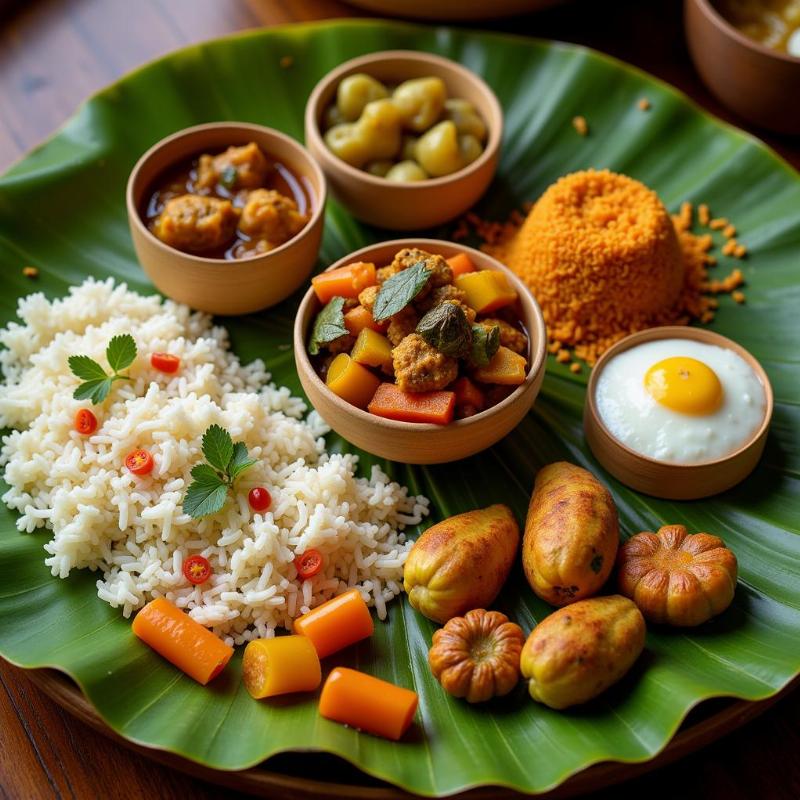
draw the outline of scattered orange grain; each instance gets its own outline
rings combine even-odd
[[[576,362],[573,362],[570,366],[570,371],[575,374],[577,374],[581,372],[582,368],[580,364]]]
[[[746,296],[742,291],[736,290],[731,293],[731,298],[738,304],[744,304],[746,301]]]
[[[280,67],[284,69],[288,69],[293,65],[294,61],[293,57],[289,55],[285,55],[281,57],[279,63]]]
[[[578,134],[582,136],[586,136],[589,131],[588,124],[584,116],[579,115],[572,118],[572,123],[574,128]]]
[[[706,204],[699,204],[698,209],[698,221],[701,226],[708,226],[710,221],[710,215],[709,206]]]
[[[556,353],[556,358],[557,362],[562,363],[567,363],[571,361],[571,356],[569,350],[565,349],[561,349]]]
[[[733,224],[728,224],[723,230],[723,234],[727,239],[731,239],[735,237],[737,232],[736,228]]]
[[[739,259],[744,258],[747,254],[747,250],[745,246],[739,243],[734,250],[734,256]]]
[[[727,219],[723,217],[711,219],[708,225],[713,230],[721,230],[725,228],[729,223]]]
[[[721,250],[722,254],[726,256],[734,256],[738,244],[735,239],[729,239],[723,246]]]
[[[643,111],[647,111],[651,108],[651,104],[648,99],[643,97],[638,102],[638,108]]]
[[[23,276],[30,279],[34,279],[38,277],[40,271],[34,266],[25,266],[22,270]]]

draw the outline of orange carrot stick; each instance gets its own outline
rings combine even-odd
[[[312,278],[312,285],[320,302],[327,303],[334,297],[356,298],[363,289],[376,283],[376,269],[373,263],[357,262],[337,269],[322,273]]]
[[[366,674],[347,668],[337,667],[330,674],[322,690],[319,706],[320,714],[324,717],[370,733],[398,741],[410,725],[418,704],[418,695],[414,692]]]
[[[316,649],[319,659],[372,635],[374,628],[372,619],[367,606],[357,589],[351,589],[313,609],[294,621],[294,633],[308,637]]]
[[[436,391],[413,393],[401,391],[395,384],[381,383],[367,407],[370,413],[386,418],[409,422],[447,424],[452,421],[455,407],[455,393],[450,391]]]
[[[465,253],[459,253],[446,260],[448,264],[451,268],[454,278],[466,273],[477,271],[470,257]]]
[[[132,624],[134,634],[167,660],[204,686],[222,671],[233,654],[234,650],[210,631],[195,621],[164,598],[157,598],[146,605],[137,613]]]

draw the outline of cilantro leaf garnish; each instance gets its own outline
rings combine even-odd
[[[202,450],[209,464],[214,468],[220,471],[225,472],[233,455],[234,446],[230,434],[219,425],[213,424],[204,433],[202,441]]]
[[[101,404],[108,395],[114,381],[119,380],[130,380],[129,376],[121,374],[120,371],[130,366],[136,358],[137,350],[135,341],[131,335],[127,334],[113,336],[106,349],[106,358],[112,370],[111,375],[107,374],[104,368],[90,357],[85,355],[77,355],[69,357],[68,362],[71,371],[83,381],[74,391],[73,396],[76,400],[90,399],[93,405]]]
[[[106,356],[109,364],[112,369],[116,373],[130,366],[133,362],[137,353],[137,348],[134,340],[132,336],[128,334],[114,336],[109,343],[106,350]]]
[[[228,466],[228,471],[233,481],[243,472],[251,466],[255,464],[256,460],[248,457],[248,453],[247,448],[243,442],[234,443],[233,454]]]
[[[207,462],[195,465],[191,470],[192,482],[188,488],[182,504],[184,512],[197,519],[217,513],[223,508],[229,492],[238,476],[257,462],[249,457],[245,442],[233,442],[229,433],[219,425],[211,425],[204,433],[202,441],[203,454]]]
[[[318,314],[313,324],[308,344],[308,353],[316,356],[320,350],[320,345],[331,342],[340,337],[348,334],[344,319],[343,308],[345,301],[343,297],[334,297]]]
[[[373,311],[373,317],[377,323],[385,320],[402,310],[418,295],[427,284],[432,273],[427,267],[425,263],[421,261],[389,278],[382,284],[375,301]]]

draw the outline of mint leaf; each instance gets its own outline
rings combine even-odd
[[[69,356],[68,363],[73,374],[84,381],[101,380],[105,379],[107,376],[105,371],[101,365],[88,356],[84,355]]]
[[[116,373],[132,364],[137,354],[137,348],[133,337],[129,334],[114,336],[109,343],[106,350],[106,356],[111,369]]]
[[[86,381],[78,386],[73,393],[73,397],[77,400],[90,399],[93,405],[97,405],[103,402],[109,393],[113,379],[106,377],[105,378]]]
[[[496,325],[488,328],[481,324],[476,324],[472,326],[473,339],[469,357],[470,363],[474,366],[481,367],[487,365],[498,351],[500,344],[500,328]]]
[[[182,505],[184,512],[195,518],[201,518],[218,512],[223,508],[227,495],[228,487],[208,465],[201,464],[192,469],[192,475],[195,479],[191,484],[188,489]]]
[[[234,447],[229,433],[219,425],[214,424],[207,429],[203,436],[202,445],[203,453],[210,465],[220,471],[227,474],[229,464],[233,455]]]
[[[343,308],[345,300],[341,297],[334,297],[318,314],[314,322],[308,345],[308,352],[312,355],[319,354],[320,345],[333,341],[341,336],[348,334],[344,319]]]
[[[397,313],[407,306],[422,290],[427,285],[432,273],[423,261],[421,261],[408,268],[395,274],[383,283],[375,300],[373,311],[373,317],[377,323],[385,320]]]
[[[235,442],[233,449],[233,454],[228,466],[227,472],[232,482],[241,474],[250,467],[256,463],[256,459],[249,458],[247,448],[244,442]]]

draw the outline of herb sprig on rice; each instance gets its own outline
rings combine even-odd
[[[89,356],[85,355],[74,355],[69,357],[68,363],[72,373],[84,381],[74,391],[73,396],[75,400],[90,399],[93,405],[100,405],[108,395],[112,385],[117,380],[132,380],[129,376],[120,374],[121,370],[127,369],[135,360],[137,353],[137,348],[134,338],[129,334],[123,334],[112,337],[106,349],[106,358],[113,372],[110,376],[100,364]]]
[[[217,513],[223,508],[230,489],[233,487],[236,478],[256,463],[256,459],[249,458],[247,446],[244,442],[233,442],[229,433],[219,425],[211,425],[204,433],[202,441],[202,451],[208,463],[195,465],[190,472],[193,479],[182,504],[184,512],[197,519]]]

